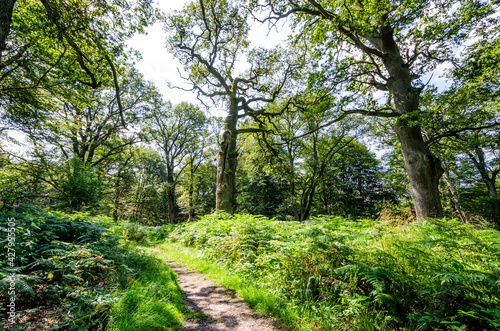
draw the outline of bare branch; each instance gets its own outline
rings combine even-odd
[[[268,132],[268,130],[260,128],[240,128],[242,129],[238,129],[237,132],[238,134],[253,133],[259,133]]]
[[[446,132],[432,137],[428,139],[425,143],[427,146],[431,146],[437,142],[441,139],[447,137],[456,137],[460,136],[457,134],[467,131],[478,131],[498,126],[500,123],[498,122],[494,122],[494,123],[478,127],[466,127],[459,129]]]

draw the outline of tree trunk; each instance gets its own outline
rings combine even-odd
[[[428,150],[422,138],[421,131],[419,126],[411,126],[403,124],[395,127],[401,146],[405,166],[410,182],[410,191],[413,201],[417,218],[434,217],[442,217],[443,213],[439,191],[439,180],[443,172],[440,161]]]
[[[451,199],[454,205],[455,209],[463,223],[468,223],[467,217],[466,216],[462,208],[461,207],[456,194],[455,190],[452,185],[449,179],[447,172],[443,173],[443,178],[446,184],[447,185],[451,195]]]
[[[299,207],[295,200],[295,183],[296,179],[295,172],[295,165],[292,148],[287,144],[288,159],[290,168],[289,169],[288,182],[289,180],[289,204],[290,204],[293,215],[295,221],[300,221],[300,217],[298,207],[299,209]]]
[[[415,112],[419,110],[420,94],[421,90],[412,86],[412,79],[409,65],[403,60],[398,46],[395,41],[392,28],[387,22],[380,29],[381,35],[380,39],[373,40],[372,44],[384,54],[382,61],[390,76],[387,82],[387,89],[393,95],[396,111],[405,117],[399,119],[394,128],[401,144],[401,148],[405,166],[410,182],[410,191],[414,204],[417,218],[434,217],[442,217],[443,213],[439,191],[439,180],[443,172],[440,161],[430,151],[424,142],[418,116]]]
[[[495,182],[490,180],[486,180],[483,178],[488,190],[488,194],[491,200],[492,210],[492,218],[495,223],[499,225],[500,225],[500,200],[498,196],[497,189],[495,185]]]
[[[113,219],[116,223],[118,220],[118,214],[120,202],[120,194],[119,190],[120,186],[120,181],[118,180],[115,184],[115,188],[113,206]]]
[[[12,20],[13,9],[16,2],[16,0],[2,0],[0,3],[0,65],[2,62],[2,57],[3,53],[6,49],[6,41],[9,34]]]
[[[173,175],[173,169],[168,169],[167,172],[167,183],[168,185],[167,190],[167,194],[168,216],[168,220],[170,224],[175,224],[175,212],[176,208],[175,193],[175,189]]]
[[[191,157],[190,168],[190,179],[188,197],[188,221],[193,221],[194,219],[194,205],[193,201],[194,187],[194,175],[193,160]]]
[[[303,192],[303,195],[301,200],[301,204],[300,208],[301,212],[299,218],[299,222],[303,222],[308,219],[312,205],[312,203],[315,193],[316,185],[316,181],[314,180],[313,179],[309,187],[306,185],[304,188],[305,192]]]
[[[171,188],[169,189],[167,193],[168,211],[168,219],[170,224],[175,224],[175,195]]]
[[[500,225],[500,201],[497,192],[496,183],[496,179],[498,172],[493,171],[490,176],[487,168],[485,154],[481,147],[477,146],[473,148],[476,154],[476,156],[469,151],[467,154],[479,172],[481,177],[483,181],[487,187],[489,196],[491,200],[492,210],[492,218],[494,222]]]
[[[234,214],[236,210],[236,181],[237,155],[236,147],[237,131],[237,105],[235,97],[230,97],[229,114],[225,120],[224,132],[223,135],[218,158],[217,175],[216,200],[216,210],[219,212],[226,212],[230,214]]]

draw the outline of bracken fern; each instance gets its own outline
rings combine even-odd
[[[354,221],[336,217],[322,216],[303,223],[278,221],[260,216],[213,214],[202,217],[200,221],[176,227],[170,236],[171,240],[202,249],[204,257],[226,265],[246,277],[251,277],[313,320],[317,320],[320,328],[331,329],[367,329],[367,318],[382,329],[479,329],[494,330],[499,323],[500,287],[500,236],[498,231],[491,229],[481,229],[452,220],[425,220],[397,226],[373,220]]]

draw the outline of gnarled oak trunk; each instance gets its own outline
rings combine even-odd
[[[410,182],[410,191],[414,204],[417,217],[442,217],[443,214],[439,190],[439,180],[443,172],[440,161],[434,156],[433,156],[424,143],[419,126],[400,125],[396,125],[395,130],[398,136],[401,146],[405,166]]]
[[[433,155],[424,143],[418,116],[420,96],[421,90],[412,86],[412,79],[409,64],[404,61],[401,55],[400,50],[394,38],[393,31],[387,21],[380,28],[380,39],[370,41],[383,53],[382,61],[389,74],[389,78],[387,82],[387,88],[393,97],[396,110],[401,116],[393,128],[399,139],[405,166],[410,182],[410,191],[414,204],[417,217],[442,217],[443,213],[439,190],[439,180],[444,171],[438,158]]]
[[[234,214],[236,210],[236,178],[237,158],[236,141],[238,132],[237,131],[237,104],[235,98],[230,98],[229,116],[226,116],[223,136],[218,157],[217,176],[216,199],[216,210]]]

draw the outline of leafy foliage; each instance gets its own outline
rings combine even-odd
[[[59,212],[44,213],[28,205],[22,205],[14,211],[0,213],[1,231],[0,244],[5,246],[7,241],[7,229],[8,219],[15,219],[16,239],[14,268],[8,265],[7,250],[0,250],[0,296],[5,303],[10,279],[6,277],[15,272],[16,286],[16,311],[29,320],[30,314],[41,308],[41,303],[56,310],[56,325],[73,330],[81,330],[101,328],[125,330],[121,325],[126,321],[132,331],[137,324],[147,329],[169,330],[178,326],[182,311],[179,289],[172,271],[157,259],[140,252],[132,247],[123,248],[119,244],[120,238],[105,228],[112,226],[112,221],[105,217],[93,217],[81,213],[70,215]],[[17,329],[5,321],[0,321],[3,329]],[[154,234],[159,238],[165,235],[165,231],[158,230]],[[147,314],[151,318],[146,320],[142,314]],[[145,302],[142,297],[146,297],[151,301]],[[157,323],[161,318],[162,326]]]
[[[63,175],[59,184],[59,197],[63,202],[53,207],[58,208],[67,208],[73,211],[80,211],[82,207],[95,208],[102,197],[103,185],[102,181],[94,170],[90,166],[81,164],[81,161],[75,157],[65,164],[62,173]]]

